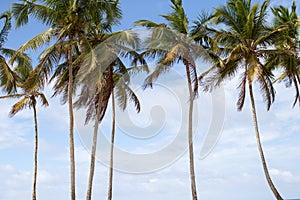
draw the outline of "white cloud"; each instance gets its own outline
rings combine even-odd
[[[0,171],[6,172],[10,172],[14,170],[14,167],[12,165],[8,164],[4,165],[0,165]]]
[[[271,169],[270,170],[270,174],[281,180],[285,182],[292,183],[299,183],[300,181],[300,176],[298,176],[289,171],[282,170],[273,168]]]

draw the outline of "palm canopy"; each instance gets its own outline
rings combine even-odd
[[[104,116],[112,92],[115,91],[118,102],[122,109],[126,108],[128,100],[133,101],[138,112],[140,109],[140,104],[136,96],[129,86],[131,75],[141,72],[149,72],[147,64],[143,57],[136,51],[139,49],[140,43],[138,35],[134,30],[128,30],[111,33],[95,33],[90,35],[88,39],[91,46],[86,48],[80,48],[84,53],[79,54],[75,61],[80,63],[80,69],[77,70],[76,84],[80,90],[78,98],[74,106],[80,108],[87,107],[87,112],[86,123],[93,118],[94,120],[99,117],[99,124]],[[130,67],[126,66],[125,61],[130,63]],[[101,109],[97,109],[100,105]]]
[[[197,68],[195,62],[196,59],[200,57],[204,58],[208,58],[207,54],[203,47],[195,42],[195,36],[192,37],[189,28],[189,22],[187,16],[185,12],[182,4],[182,0],[171,0],[171,6],[172,12],[167,15],[161,15],[167,22],[167,24],[160,24],[147,20],[142,20],[135,22],[135,26],[142,26],[151,29],[151,35],[146,41],[146,51],[142,54],[146,57],[154,59],[154,58],[158,59],[158,63],[155,68],[153,72],[148,76],[145,83],[145,87],[152,86],[153,81],[154,81],[162,74],[169,71],[172,66],[176,63],[181,61],[187,66],[190,73],[189,74],[193,83],[193,88],[194,94],[197,94],[198,89]]]
[[[68,41],[73,44],[77,42],[80,43],[86,42],[86,35],[90,30],[95,28],[96,25],[103,30],[107,31],[111,31],[111,26],[118,23],[121,16],[121,11],[118,6],[118,1],[114,0],[105,1],[91,0],[73,0],[69,1],[51,0],[22,0],[22,3],[17,3],[13,4],[12,12],[16,22],[16,27],[19,27],[28,23],[30,15],[31,16],[39,20],[44,24],[51,27],[50,28],[36,36],[24,44],[18,49],[18,53],[23,52],[29,49],[35,50],[44,44],[49,43],[53,40],[55,42],[40,55],[40,65],[38,65],[41,71],[41,75],[47,80],[49,74],[54,66],[58,65],[62,58],[66,58],[68,53]]]
[[[285,81],[287,87],[294,86],[296,95],[294,101],[293,106],[295,106],[298,100],[300,106],[300,97],[299,93],[300,79],[299,75],[300,71],[299,66],[300,68],[300,59],[298,54],[299,48],[299,28],[300,26],[298,16],[296,10],[296,3],[294,0],[291,10],[283,6],[279,6],[271,9],[274,15],[274,19],[273,22],[275,27],[285,26],[288,28],[282,32],[283,37],[279,40],[276,40],[275,47],[280,50],[285,50],[293,52],[293,54],[287,54],[283,56],[272,56],[268,59],[268,63],[271,67],[275,67],[279,68],[283,72],[277,80],[279,81]]]
[[[118,4],[118,1],[112,0],[105,1],[93,0],[72,0],[68,1],[52,0],[22,0],[22,3],[18,4],[18,3],[13,4],[13,10],[12,10],[16,20],[16,26],[18,27],[28,23],[30,14],[31,15],[42,22],[51,27],[56,29],[56,36],[61,39],[71,36],[78,37],[84,33],[82,31],[90,24],[99,24],[101,21],[103,26],[110,27],[115,23],[117,23],[121,16],[121,9],[115,9]]]
[[[12,72],[17,79],[16,82],[18,89],[16,93],[10,94],[8,94],[4,96],[0,96],[1,99],[11,98],[12,99],[21,99],[14,104],[10,112],[10,116],[13,116],[20,111],[26,108],[30,108],[35,107],[37,103],[37,99],[40,99],[43,106],[47,106],[49,105],[47,100],[45,96],[41,91],[43,89],[41,86],[40,82],[35,78],[36,76],[37,71],[31,68],[33,67],[29,66],[26,66],[20,67],[20,66],[10,70],[12,71]]]
[[[225,29],[216,30],[214,38],[217,44],[219,44],[222,51],[220,59],[216,59],[215,68],[214,73],[211,73],[211,77],[208,77],[205,89],[208,90],[212,89],[217,86],[227,78],[233,78],[237,73],[242,71],[241,77],[241,81],[238,87],[240,91],[237,106],[240,111],[242,109],[245,101],[246,87],[247,83],[251,85],[254,82],[258,82],[262,94],[267,104],[267,109],[269,109],[275,97],[275,92],[272,84],[273,76],[272,72],[265,64],[265,59],[270,56],[280,56],[286,52],[279,50],[270,48],[274,43],[274,39],[279,38],[280,34],[286,28],[281,26],[273,29],[267,26],[266,20],[267,14],[267,10],[270,0],[265,0],[260,6],[258,3],[252,4],[252,0],[229,0],[226,5],[218,8],[216,8],[214,18],[216,25],[221,24],[225,25]]]
[[[102,80],[100,84],[96,85],[92,96],[86,93],[90,88],[86,85],[82,85],[81,92],[78,99],[75,103],[75,107],[79,108],[84,107],[82,108],[87,108],[86,115],[86,123],[88,123],[91,119],[96,120],[100,123],[105,115],[105,114],[111,94],[114,92],[119,105],[121,109],[125,110],[127,106],[129,101],[133,102],[138,113],[141,108],[138,98],[130,87],[130,78],[129,73],[127,67],[124,71],[124,65],[119,58],[114,64],[103,73]]]

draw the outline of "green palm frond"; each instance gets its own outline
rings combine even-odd
[[[107,9],[104,10],[107,10],[106,15],[104,26],[108,26],[110,31],[112,26],[120,23],[120,19],[122,18],[122,11],[119,5],[119,0],[112,0],[114,1],[109,1],[105,2],[104,0],[103,2],[99,1],[103,4],[105,4],[107,5]],[[103,6],[102,7],[103,9]]]
[[[0,55],[0,85],[3,89],[3,90],[9,94],[15,92],[16,92],[17,78],[18,77],[14,71],[12,71],[8,64],[6,62],[5,58]]]
[[[0,31],[0,50],[2,47],[3,43],[7,40],[7,36],[9,31],[11,28],[11,12],[9,11],[7,11],[1,14],[0,15],[0,20],[4,19],[6,21],[4,21],[2,29]]]
[[[115,90],[116,98],[120,107],[124,110],[127,108],[127,102],[128,100],[132,102],[133,102],[137,112],[140,112],[141,106],[139,101],[138,98],[134,92],[128,85],[124,80],[122,76],[121,78],[119,78],[114,90]]]
[[[15,70],[20,76],[21,77],[26,78],[28,71],[32,70],[32,66],[31,64],[32,60],[31,59],[27,54],[23,53],[19,53],[15,50],[6,48],[2,48],[1,50],[1,54],[8,59],[11,58],[12,58],[16,55],[14,63],[11,59],[8,63],[13,66],[14,65],[16,65]]]
[[[171,6],[172,10],[172,12],[167,15],[160,15],[167,20],[171,28],[175,30],[180,33],[184,34],[188,34],[189,33],[189,29],[188,24],[189,26],[189,22],[188,20],[182,4],[182,0],[171,0],[172,4]]]
[[[24,52],[30,49],[33,50],[35,50],[41,46],[45,44],[50,42],[51,39],[54,35],[54,29],[50,28],[39,34],[24,44],[18,49],[18,52]]]
[[[272,103],[274,102],[275,98],[275,91],[273,87],[272,81],[273,77],[273,75],[268,72],[269,71],[264,70],[263,71],[258,77],[258,81],[260,84],[260,88],[262,95],[263,93],[263,98],[266,103],[267,107],[267,110],[269,110]]]
[[[134,22],[134,26],[140,26],[148,28],[154,28],[161,27],[165,28],[167,26],[164,24],[158,24],[149,20],[141,20]]]
[[[210,26],[214,18],[214,14],[206,12],[207,11],[202,10],[200,14],[194,22],[190,32],[192,39],[196,41],[195,42],[206,48],[211,48],[213,49],[217,47],[213,39],[214,34],[216,31],[215,29]]]
[[[46,24],[48,25],[52,24],[54,19],[55,13],[50,7],[43,5],[34,3],[36,1],[22,0],[22,3],[14,3],[12,8],[12,12],[15,18],[16,22],[16,27],[19,27],[24,25],[28,23],[29,19],[29,16],[32,15],[36,18],[42,21]]]

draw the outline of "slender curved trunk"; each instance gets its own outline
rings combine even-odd
[[[192,194],[192,198],[193,200],[197,200],[198,199],[197,194],[196,182],[195,178],[194,159],[193,140],[193,106],[195,95],[192,89],[192,84],[190,74],[190,70],[188,64],[185,64],[186,68],[186,72],[188,81],[188,86],[190,99],[189,102],[189,110],[188,129],[188,133],[189,151],[189,157],[190,173],[190,177]]]
[[[71,200],[75,200],[76,199],[75,182],[75,159],[74,140],[74,122],[73,105],[73,101],[72,97],[73,91],[73,72],[72,47],[73,39],[74,38],[70,37],[68,53],[69,69],[68,91],[68,98],[69,118],[69,140],[70,150],[70,166],[71,186]]]
[[[36,191],[37,179],[37,175],[38,159],[38,125],[37,118],[36,105],[34,104],[33,103],[34,120],[35,132],[34,149],[34,172],[33,183],[32,200],[36,200]]]
[[[113,185],[112,187],[113,179],[113,172],[114,154],[114,150],[115,132],[115,103],[114,90],[112,90],[112,123],[111,141],[110,150],[110,164],[109,179],[108,196],[108,200],[112,200],[112,193]]]
[[[90,161],[90,168],[89,177],[88,188],[87,193],[86,200],[91,200],[92,194],[93,181],[95,168],[95,162],[97,146],[98,129],[99,127],[99,113],[101,108],[102,107],[98,106],[97,114],[94,125],[93,141],[91,154]]]
[[[256,139],[260,156],[264,172],[265,176],[269,186],[277,200],[283,200],[283,199],[277,190],[273,183],[269,174],[268,168],[266,162],[263,151],[260,138],[260,134],[258,128],[258,124],[256,111],[255,102],[254,98],[252,84],[250,80],[249,83],[249,90],[251,103],[252,109],[252,115],[255,129]]]

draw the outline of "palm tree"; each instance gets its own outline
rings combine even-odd
[[[84,61],[80,69],[79,68],[77,79],[79,87],[81,87],[81,92],[78,99],[75,103],[75,107],[80,108],[87,108],[86,119],[86,125],[92,118],[94,121],[93,144],[92,145],[90,170],[87,194],[87,200],[91,200],[94,174],[98,132],[98,127],[105,115],[110,97],[113,93],[115,87],[116,89],[117,98],[122,109],[126,109],[128,99],[133,101],[138,111],[140,110],[140,106],[136,96],[128,86],[130,80],[129,69],[133,74],[142,71],[149,72],[145,60],[135,50],[139,45],[139,40],[136,33],[131,30],[111,33],[95,32],[88,38],[90,44],[94,46],[94,49],[88,48],[86,49],[90,50],[83,53],[78,57],[89,55],[92,62],[93,63]],[[115,119],[113,119],[112,137],[110,163],[109,187],[108,192],[108,199],[112,199],[112,188],[113,166],[113,149],[115,130],[114,123]],[[132,68],[127,68],[120,58],[131,59]],[[138,68],[137,64],[142,64]]]
[[[37,75],[36,71],[32,69],[28,66],[24,66],[24,68],[18,67],[13,72],[14,76],[18,77],[16,84],[18,87],[18,93],[10,94],[4,96],[0,96],[0,99],[8,98],[13,99],[21,99],[16,103],[14,104],[10,112],[10,117],[12,117],[20,111],[26,108],[33,108],[34,124],[35,135],[34,144],[34,170],[32,195],[32,199],[35,200],[37,199],[36,194],[37,179],[38,161],[38,131],[37,110],[36,106],[38,101],[36,100],[41,99],[42,106],[48,106],[48,102],[44,94],[39,91],[42,89],[40,84],[37,80]]]
[[[272,9],[273,15],[275,16],[274,21],[274,27],[287,26],[287,30],[286,30],[281,33],[285,36],[283,38],[276,40],[275,44],[277,49],[282,50],[286,50],[294,53],[292,54],[287,54],[280,56],[273,56],[268,59],[268,64],[272,67],[276,66],[280,69],[283,69],[283,73],[281,75],[277,80],[280,81],[285,81],[287,87],[294,86],[296,95],[294,101],[293,106],[295,106],[298,100],[300,106],[300,95],[299,91],[300,83],[300,79],[299,75],[300,71],[299,67],[300,65],[300,59],[298,54],[299,46],[299,25],[298,16],[296,10],[296,2],[294,1],[290,12],[288,8],[283,6],[279,6]]]
[[[270,48],[270,45],[274,44],[274,38],[277,38],[285,28],[279,27],[272,29],[266,26],[267,9],[269,5],[269,0],[265,0],[260,6],[258,3],[252,4],[251,0],[229,0],[226,5],[215,9],[215,23],[225,25],[226,29],[221,29],[215,33],[215,41],[219,44],[222,49],[221,57],[216,64],[214,69],[208,74],[212,74],[206,80],[206,89],[211,89],[217,86],[226,79],[234,77],[236,73],[241,72],[241,81],[238,87],[239,91],[239,97],[237,103],[238,110],[242,109],[244,105],[248,84],[248,89],[251,103],[253,120],[258,148],[263,168],[267,182],[277,200],[282,200],[281,196],[274,185],[271,179],[266,162],[260,138],[253,87],[254,83],[258,83],[263,97],[267,104],[268,111],[274,100],[275,92],[272,83],[273,75],[267,66],[263,63],[265,58],[269,56],[279,56],[285,52]]]
[[[140,104],[137,97],[128,85],[130,82],[129,78],[129,74],[127,74],[127,69],[122,68],[124,67],[123,63],[118,59],[114,64],[118,62],[123,66],[119,66],[122,70],[115,68],[113,64],[106,71],[103,76],[103,79],[100,84],[98,84],[96,92],[92,99],[85,102],[87,108],[87,112],[86,123],[88,123],[93,117],[94,121],[93,144],[92,145],[91,160],[89,180],[88,188],[87,193],[87,200],[90,200],[92,195],[92,189],[95,166],[97,143],[98,131],[99,125],[104,117],[108,104],[110,97],[112,102],[112,129],[111,134],[110,157],[109,173],[108,194],[108,200],[112,200],[112,196],[113,168],[113,162],[114,158],[113,154],[114,150],[115,126],[115,94],[120,107],[124,110],[126,109],[128,99],[133,102],[138,113],[140,110]],[[76,107],[83,105],[82,99],[75,102]],[[86,93],[83,98],[85,99]],[[126,74],[122,73],[126,72]]]
[[[136,26],[140,25],[151,29],[152,34],[146,43],[147,43],[147,51],[144,52],[144,56],[152,58],[158,58],[158,62],[156,67],[152,73],[146,78],[146,86],[152,86],[152,83],[163,73],[167,72],[175,63],[180,61],[184,64],[187,78],[187,83],[189,94],[189,106],[188,129],[189,155],[190,175],[192,198],[194,200],[198,199],[197,193],[194,163],[193,136],[193,106],[194,100],[197,94],[198,87],[197,70],[195,60],[199,57],[206,57],[204,48],[195,43],[196,37],[192,36],[189,27],[189,22],[188,20],[182,4],[182,0],[171,0],[172,6],[172,12],[167,15],[161,15],[169,24],[159,24],[146,20],[142,20],[135,22]]]
[[[75,163],[74,140],[74,126],[73,103],[73,81],[75,77],[73,75],[73,47],[75,43],[81,43],[85,41],[86,30],[93,24],[100,24],[105,15],[107,19],[114,15],[117,20],[120,16],[119,10],[112,11],[111,7],[116,2],[111,0],[107,1],[101,1],[93,0],[89,1],[77,0],[64,1],[56,0],[40,0],[38,4],[35,0],[23,0],[21,4],[13,4],[13,11],[17,27],[27,23],[30,15],[41,21],[44,24],[50,26],[50,28],[37,36],[22,46],[19,50],[19,52],[23,52],[28,49],[35,49],[46,43],[50,42],[51,39],[55,39],[57,44],[62,43],[68,43],[61,46],[60,54],[55,56],[54,61],[58,64],[60,60],[61,56],[65,55],[65,59],[68,64],[68,75],[67,94],[69,113],[69,128],[70,150],[70,166],[71,188],[71,199],[76,200],[75,181]],[[46,79],[53,66],[44,64],[54,58],[45,56],[40,65],[42,75],[43,73]]]

